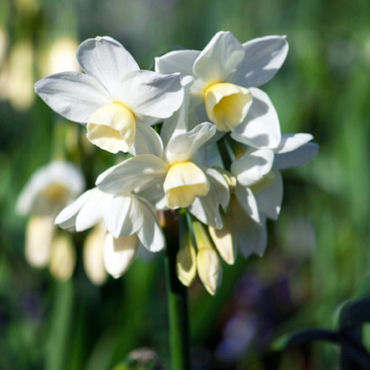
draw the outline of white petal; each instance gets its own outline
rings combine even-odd
[[[261,150],[249,149],[242,157],[237,159],[232,163],[231,168],[231,172],[236,175],[239,183],[245,186],[250,186],[262,179],[263,176],[270,172],[274,161],[274,152],[271,150]]]
[[[260,218],[259,211],[258,209],[256,200],[250,188],[249,188],[240,184],[238,182],[236,188],[235,193],[236,197],[240,205],[243,209],[252,219],[258,223],[260,222]]]
[[[153,155],[147,154],[134,157],[124,161],[117,165],[110,168],[101,174],[97,179],[96,184],[102,191],[115,194],[122,193],[127,193],[141,186],[143,186],[152,181],[157,181],[164,180],[164,177],[167,172],[167,164],[161,159]]]
[[[74,72],[63,72],[43,78],[35,84],[35,91],[53,110],[69,120],[81,123],[86,123],[92,114],[97,110],[103,106],[113,102],[111,97],[102,85],[93,78],[85,74]]]
[[[108,232],[105,239],[104,250],[104,261],[105,267],[108,273],[112,275],[114,278],[118,278],[124,274],[130,266],[138,250],[139,241],[137,236],[135,234],[128,236],[123,236],[116,239]]]
[[[206,224],[219,229],[223,227],[222,219],[219,208],[221,206],[225,208],[228,204],[230,199],[229,188],[223,176],[217,171],[213,169],[206,169],[205,171],[210,184],[210,190],[206,196],[196,198],[193,203],[189,206],[189,210],[197,219]]]
[[[103,212],[107,202],[109,202],[111,195],[103,193],[99,189],[95,188],[91,191],[89,198],[85,202],[77,215],[75,227],[77,231],[83,231],[95,225],[102,220],[103,216]]]
[[[139,70],[139,67],[129,52],[118,42],[112,38],[104,37],[98,37],[93,39],[89,39],[83,42],[78,48],[76,56],[79,63],[85,72],[89,75],[93,77],[103,85],[109,92],[114,100],[119,96],[121,87],[120,83],[122,78],[127,72],[132,71]]]
[[[51,273],[54,278],[60,281],[65,281],[69,280],[72,276],[76,265],[76,253],[73,242],[70,235],[62,234],[54,238],[51,249],[49,268]]]
[[[274,180],[272,184],[266,188],[255,194],[255,198],[257,203],[258,211],[262,214],[273,220],[277,220],[280,212],[283,196],[283,183],[282,178],[278,170],[274,168],[273,172],[274,176]]]
[[[155,57],[155,68],[156,72],[164,74],[169,74],[178,72],[185,76],[189,75],[193,75],[193,65],[200,53],[200,51],[192,50],[179,50],[167,53],[159,57]]]
[[[255,222],[249,217],[249,221],[245,220],[243,227],[238,229],[236,233],[238,245],[239,245],[240,251],[244,258],[248,258],[251,254],[255,254],[261,257],[264,255],[267,243],[267,234],[266,225],[264,221],[261,225]]]
[[[53,219],[49,217],[44,217],[32,216],[29,220],[27,225],[25,247],[25,255],[27,260],[30,265],[38,268],[42,268],[46,266],[49,262],[50,258],[50,250],[52,242],[54,235],[55,227],[53,223]]]
[[[111,196],[109,202],[106,202],[103,206],[103,213],[105,225],[108,231],[112,234],[114,238],[118,238],[120,236],[127,236],[137,232],[137,231],[141,225],[142,217],[140,219],[136,219],[132,217],[132,213],[137,212],[135,208],[135,196],[128,194],[126,195],[121,195]]]
[[[176,136],[171,138],[164,152],[164,156],[169,163],[185,161],[191,159],[195,152],[213,136],[216,132],[216,127],[211,123],[207,122],[203,122],[195,127],[194,129],[188,132],[180,134]]]
[[[243,60],[239,65],[235,74],[231,77],[233,82],[246,87],[257,87],[266,83],[274,76],[284,62],[288,51],[288,44],[286,41],[285,37],[279,36],[266,36],[268,37],[256,38],[242,45],[245,51],[245,56]]]
[[[64,229],[74,229],[77,215],[81,208],[89,198],[91,194],[92,190],[88,190],[79,197],[73,203],[66,207],[59,213],[54,222],[55,224]]]
[[[163,145],[162,141],[160,137],[153,128],[148,125],[144,124],[140,122],[136,122],[136,134],[134,144],[129,152],[135,156],[143,154],[151,154],[158,157],[162,156],[163,150]]]
[[[284,169],[301,166],[311,160],[317,155],[319,147],[316,143],[307,143],[301,147],[291,152],[286,153],[282,154],[275,154],[274,166],[279,169]]]
[[[102,285],[107,279],[107,274],[104,265],[104,242],[106,231],[105,226],[101,223],[94,228],[87,236],[84,243],[83,250],[83,260],[85,271],[89,279],[96,285]]]
[[[293,151],[304,145],[313,139],[313,135],[304,133],[300,133],[296,134],[294,133],[292,134],[283,134],[281,138],[281,142],[280,143],[276,149],[274,149],[274,153],[281,154]]]
[[[269,98],[263,91],[255,88],[250,88],[249,90],[253,96],[253,102],[244,121],[233,130],[231,135],[235,140],[257,148],[275,148],[279,145],[281,138],[279,120],[276,111]]]
[[[267,239],[267,235],[265,222],[265,218],[262,218],[260,223],[255,222],[251,217],[246,214],[237,200],[233,198],[230,203],[226,216],[229,222],[230,227],[232,227],[233,238],[238,246],[240,251],[245,259],[254,253],[260,256],[263,255],[266,247]]]
[[[189,91],[193,81],[193,79],[187,78],[182,78],[182,84],[184,88],[184,98],[183,102],[181,106],[172,116],[167,119],[163,121],[161,132],[161,137],[166,147],[171,137],[189,131],[194,127],[189,127],[189,110],[190,98]]]
[[[229,75],[239,64],[243,60],[245,53],[243,47],[237,39],[229,32],[218,32],[211,40],[195,61],[193,69],[194,75],[199,78],[208,83],[212,83],[216,82],[225,81]]]
[[[161,227],[154,207],[145,200],[141,198],[137,197],[138,203],[137,208],[142,212],[143,216],[143,220],[142,227],[138,230],[137,234],[141,243],[151,252],[157,252],[164,249],[166,245],[164,235]]]
[[[235,247],[237,243],[233,243],[233,237],[227,225],[227,222],[223,222],[224,225],[222,229],[216,229],[210,226],[209,228],[209,232],[216,247],[219,253],[226,263],[230,265],[234,264],[236,259],[237,251]]]
[[[169,118],[174,112],[180,108],[184,98],[184,91],[181,82],[180,74],[162,75],[152,71],[139,71],[127,72],[121,82],[121,98],[122,102],[134,112],[140,122],[140,116],[148,116],[160,119]]]
[[[216,251],[210,248],[202,248],[198,251],[197,258],[197,268],[199,277],[207,291],[212,295],[216,294],[221,284],[222,280],[222,268]]]

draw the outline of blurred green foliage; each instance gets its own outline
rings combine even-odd
[[[16,198],[32,173],[68,148],[66,158],[82,166],[90,187],[98,174],[122,158],[82,146],[84,132],[77,125],[65,122],[32,93],[32,83],[46,75],[42,60],[54,41],[63,36],[81,40],[98,35],[109,35],[122,42],[144,69],[151,65],[154,57],[180,45],[201,50],[218,30],[230,30],[242,42],[268,34],[286,34],[291,46],[286,63],[275,78],[262,88],[268,93],[278,112],[283,132],[310,132],[321,147],[318,157],[310,164],[284,173],[285,197],[279,222],[269,224],[268,252],[263,258],[251,257],[247,262],[239,258],[235,266],[224,266],[224,280],[218,296],[210,297],[197,282],[190,290],[190,317],[192,334],[194,369],[280,369],[337,369],[335,348],[328,344],[297,348],[281,355],[268,353],[268,345],[260,347],[250,344],[241,360],[228,362],[214,359],[213,353],[222,339],[222,330],[239,305],[236,282],[247,273],[254,273],[267,289],[283,276],[287,277],[291,309],[286,313],[279,297],[268,303],[271,312],[283,312],[273,326],[273,337],[301,327],[314,326],[335,328],[333,312],[340,303],[352,297],[369,272],[370,262],[369,208],[370,194],[370,103],[370,2],[366,0],[345,1],[291,0],[229,1],[183,0],[111,0],[107,2],[96,0],[3,0],[0,5],[0,43],[0,348],[0,368],[6,370],[36,369],[57,370],[108,370],[115,366],[133,349],[144,346],[153,347],[166,364],[168,357],[166,302],[162,256],[149,261],[138,259],[123,278],[116,281],[110,279],[104,287],[94,287],[86,277],[82,267],[81,242],[76,241],[79,260],[73,279],[66,283],[55,282],[47,271],[35,270],[26,264],[23,251],[26,220],[14,214]],[[21,42],[25,54],[13,52]]]

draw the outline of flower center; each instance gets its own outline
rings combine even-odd
[[[102,107],[92,114],[87,125],[87,138],[95,145],[112,153],[116,153],[120,151],[125,152],[129,151],[134,142],[136,133],[136,124],[135,117],[132,111],[120,103],[113,103]]]
[[[164,184],[164,189],[166,197],[166,203],[169,208],[174,209],[180,207],[186,207],[193,203],[196,197],[204,196],[208,193],[210,186],[208,179],[202,170],[192,162],[186,161],[188,162],[179,162],[172,164],[169,168]]]
[[[217,130],[222,131],[230,131],[241,123],[246,116],[252,103],[252,96],[248,89],[240,86],[229,83],[216,83],[207,87],[204,92],[205,106],[209,118],[216,126]]]
[[[68,188],[64,185],[60,183],[56,182],[51,184],[42,191],[42,196],[46,198],[47,200],[56,202],[57,201],[63,201],[64,199],[68,199],[70,192]]]

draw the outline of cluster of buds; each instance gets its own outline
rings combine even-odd
[[[36,92],[55,111],[67,119],[86,125],[88,141],[110,153],[127,152],[125,160],[101,174],[96,181],[96,187],[87,191],[60,212],[55,221],[61,228],[82,231],[101,223],[105,231],[104,252],[104,264],[108,273],[117,278],[125,272],[135,258],[140,244],[153,253],[165,249],[165,238],[157,213],[161,211],[181,209],[188,217],[187,227],[180,237],[181,247],[177,257],[178,278],[188,287],[197,275],[209,293],[214,295],[221,284],[222,270],[219,256],[229,264],[234,264],[238,253],[245,257],[252,254],[263,255],[266,245],[266,218],[276,220],[279,214],[283,195],[282,179],[279,170],[300,165],[312,159],[317,153],[318,146],[313,142],[310,134],[281,134],[278,116],[270,99],[259,87],[269,81],[281,67],[289,49],[285,37],[270,36],[252,40],[242,45],[230,32],[218,32],[202,51],[190,50],[173,51],[155,59],[155,72],[140,70],[130,53],[117,41],[109,37],[99,37],[82,42],[77,51],[77,60],[85,73],[64,72],[48,76],[35,84]]]

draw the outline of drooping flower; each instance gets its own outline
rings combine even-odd
[[[87,73],[67,72],[58,73],[47,77],[35,83],[35,90],[50,107],[67,119],[87,125],[87,137],[94,144],[103,149],[113,153],[121,151],[126,152],[134,149],[139,154],[141,150],[140,145],[143,141],[155,140],[156,133],[149,125],[169,117],[179,108],[183,100],[183,89],[180,82],[180,74],[164,75],[149,71],[141,70],[129,52],[117,41],[109,37],[98,37],[94,39],[88,39],[80,45],[77,51],[77,59],[81,67]]]
[[[104,243],[100,248],[104,248],[104,262],[105,268],[109,274],[116,278],[120,277],[128,268],[131,264],[138,251],[139,246],[139,242],[151,252],[156,252],[162,250],[165,246],[165,242],[162,230],[154,208],[147,200],[131,192],[122,193],[114,195],[100,191],[97,187],[84,193],[73,203],[61,211],[55,220],[56,224],[65,229],[74,229],[77,231],[83,231],[92,227],[100,222],[104,222],[105,227],[107,231],[105,236]]]
[[[209,231],[216,245],[228,251],[235,251],[235,256],[238,249],[245,258],[252,254],[263,255],[265,251],[267,241],[266,222],[267,218],[277,220],[281,207],[283,195],[283,187],[282,178],[279,170],[299,166],[313,159],[318,151],[318,144],[309,142],[314,138],[309,134],[287,134],[282,136],[282,139],[277,148],[273,150],[258,150],[251,148],[241,157],[232,162],[230,176],[235,176],[234,184],[231,188],[231,199],[225,214],[223,214],[224,226],[222,230]],[[227,259],[221,254],[227,263],[233,262],[233,258]]]
[[[99,189],[105,192],[116,194],[126,193],[140,187],[140,192],[147,197],[151,197],[158,208],[165,208],[176,209],[182,207],[188,207],[190,212],[203,222],[218,228],[222,228],[222,222],[219,210],[220,205],[226,207],[229,201],[229,195],[227,183],[221,174],[211,168],[202,167],[196,163],[197,150],[215,134],[216,130],[212,123],[204,122],[190,131],[172,137],[163,151],[159,145],[155,146],[156,150],[151,154],[139,155],[129,159],[109,169],[99,176],[96,183]]]
[[[284,36],[269,36],[252,40],[242,45],[230,32],[218,32],[202,51],[190,50],[173,51],[162,56],[156,58],[156,71],[160,73],[170,73],[179,72],[186,76],[191,76],[195,78],[190,90],[192,101],[190,107],[196,108],[200,123],[207,118],[216,125],[218,131],[225,132],[231,131],[231,136],[238,141],[256,148],[275,148],[279,144],[281,136],[278,116],[268,96],[257,87],[266,83],[275,75],[285,60],[288,50],[288,45]]]
[[[49,264],[53,250],[57,253],[61,253],[70,264],[67,270],[63,271],[58,270],[55,263],[51,266],[52,272],[57,271],[56,278],[60,277],[64,280],[71,276],[75,263],[75,259],[70,252],[70,246],[64,247],[69,243],[59,242],[61,236],[56,235],[56,229],[54,225],[54,218],[61,210],[75,199],[83,190],[85,186],[85,182],[81,171],[75,166],[70,163],[61,161],[55,161],[48,165],[41,168],[35,172],[19,197],[17,204],[17,212],[22,215],[26,216],[30,216],[27,227],[25,252],[27,260],[32,266],[42,268]]]

